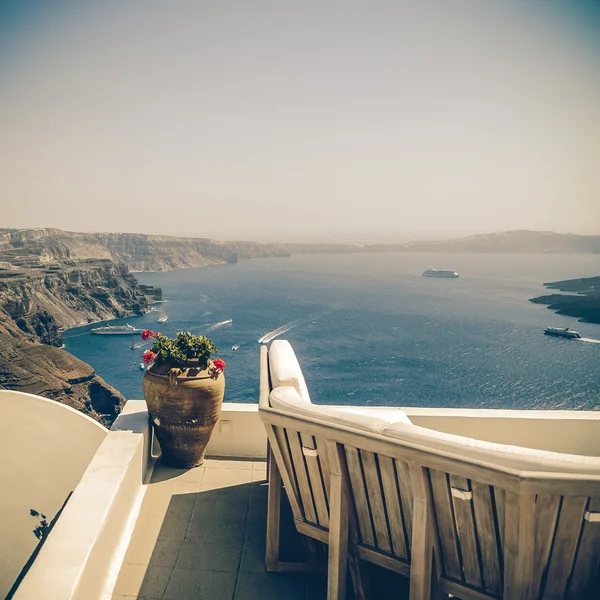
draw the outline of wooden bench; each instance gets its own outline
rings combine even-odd
[[[329,544],[328,571],[328,598],[344,598],[347,561],[360,595],[357,557],[410,577],[410,600],[450,594],[460,598],[478,600],[488,599],[527,600],[562,598],[575,600],[600,597],[595,585],[600,555],[600,459],[506,446],[437,432],[401,421],[380,429],[367,427],[352,414],[343,415],[302,401],[298,392],[306,387],[294,374],[289,381],[271,381],[267,348],[261,348],[261,385],[259,409],[270,442],[269,493],[266,566],[268,570],[302,570],[305,566],[280,564],[278,557],[279,506],[282,480],[300,533]],[[272,407],[279,394],[289,401]]]

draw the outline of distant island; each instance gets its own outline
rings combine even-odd
[[[454,239],[437,241],[419,241],[402,244],[370,245],[365,247],[366,251],[373,252],[404,252],[505,253],[600,253],[600,235],[588,235],[564,234],[542,231],[515,230],[489,234],[483,234]]]
[[[560,314],[576,317],[581,321],[586,322],[600,324],[600,275],[599,277],[583,278],[553,282],[544,284],[547,288],[567,292],[567,294],[551,294],[533,298],[529,301],[536,303],[548,305],[548,308],[556,311]]]
[[[440,241],[387,244],[282,243],[268,244],[249,241],[218,241],[207,238],[194,238],[122,233],[79,233],[47,228],[30,229],[0,229],[0,389],[13,389],[41,395],[69,405],[109,426],[125,403],[122,395],[99,377],[92,368],[62,349],[62,329],[101,320],[147,312],[149,302],[160,299],[161,291],[138,283],[132,272],[139,271],[163,272],[178,269],[231,264],[239,260],[266,257],[289,257],[295,254],[419,252],[520,253],[600,253],[600,237],[547,232],[513,231]],[[546,285],[563,291],[578,292],[575,296],[556,294],[532,299],[558,311],[600,324],[599,278]]]

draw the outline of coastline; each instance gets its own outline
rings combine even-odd
[[[555,293],[531,298],[530,302],[538,304],[546,304],[547,308],[554,311],[558,314],[578,318],[579,322],[595,324],[600,324],[600,276],[596,277],[580,278],[544,283],[545,288],[565,292],[561,294]]]

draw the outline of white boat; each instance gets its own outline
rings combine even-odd
[[[440,269],[442,270],[434,269],[428,269],[421,274],[426,277],[452,278],[458,278],[459,274],[456,271],[448,269]]]
[[[159,317],[157,321],[157,322],[162,323],[166,323],[168,320],[168,315],[164,315],[160,317]]]
[[[240,344],[236,344],[234,345],[233,345],[231,349],[234,351],[239,349],[240,348]]]
[[[579,339],[582,337],[579,332],[572,330],[567,327],[565,328],[549,327],[544,330],[544,334],[552,336],[563,337],[573,339]]]
[[[150,340],[149,340],[138,343],[134,344],[133,344],[129,347],[133,350],[138,349],[149,344],[150,342]]]
[[[92,329],[91,332],[92,334],[101,335],[129,335],[141,333],[142,329],[136,328],[128,324],[124,325],[104,326]]]
[[[205,329],[205,333],[207,333],[224,326],[232,323],[233,319],[229,319],[214,324]]]
[[[145,366],[143,362],[141,362],[139,363],[139,367],[141,370],[145,370]]]

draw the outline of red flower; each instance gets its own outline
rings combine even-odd
[[[155,337],[156,334],[153,334],[155,333],[148,329],[142,332],[141,336],[144,341]]]
[[[222,371],[225,369],[226,365],[225,361],[219,358],[217,358],[213,360],[213,366],[217,369]]]
[[[147,364],[154,361],[156,358],[156,354],[150,350],[148,350],[143,353],[143,361]]]

